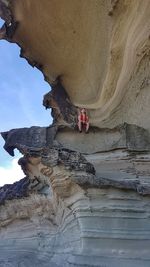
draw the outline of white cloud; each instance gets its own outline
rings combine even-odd
[[[7,167],[0,167],[0,186],[3,186],[5,184],[11,184],[15,182],[16,181],[20,180],[20,179],[25,177],[25,176],[22,170],[21,171],[21,167],[18,164],[18,159],[20,158],[15,158],[14,160],[13,158],[9,166]]]

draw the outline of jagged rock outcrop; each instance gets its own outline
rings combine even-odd
[[[90,134],[80,134],[77,130],[62,126],[54,125],[47,127],[40,127],[36,126],[28,128],[13,129],[8,132],[1,132],[3,139],[4,137],[5,143],[4,148],[10,155],[14,156],[14,149],[17,148],[20,150],[20,146],[26,146],[31,147],[37,150],[48,146],[49,148],[54,146],[57,147],[62,147],[77,151],[83,153],[87,154],[91,154],[99,152],[110,151],[118,149],[126,149],[129,151],[146,152],[150,152],[150,134],[148,130],[142,128],[135,125],[131,125],[126,123],[112,129],[106,128],[90,128]]]
[[[0,211],[1,223],[1,230],[0,234],[3,246],[1,247],[0,258],[4,266],[19,266],[17,264],[48,267],[49,266],[99,266],[103,265],[110,266],[149,266],[150,261],[149,254],[149,217],[150,183],[149,181],[150,173],[149,169],[150,157],[148,150],[142,151],[134,146],[125,147],[124,149],[116,147],[116,151],[100,152],[86,155],[87,161],[80,152],[67,149],[57,141],[59,131],[51,138],[47,135],[42,133],[46,132],[46,128],[34,127],[27,129],[16,129],[6,133],[2,134],[5,139],[5,147],[8,152],[11,146],[11,154],[16,147],[23,155],[19,162],[27,178],[17,183],[16,185],[6,186],[7,192],[1,203]],[[131,125],[126,125],[126,137],[131,130],[139,137],[141,132],[145,133],[145,130]],[[21,191],[18,196],[16,189],[27,183],[26,191]],[[0,199],[3,195],[4,190],[0,189]],[[47,140],[53,139],[49,146]],[[22,132],[24,132],[22,140],[20,137]],[[93,264],[93,257],[96,258]],[[49,134],[54,133],[49,130]],[[9,257],[7,252],[9,249]]]
[[[57,126],[46,127],[42,127],[34,126],[30,128],[12,129],[11,131],[7,132],[2,132],[1,134],[4,139],[6,142],[4,146],[5,150],[12,156],[14,156],[14,149],[19,147],[18,146],[21,144],[22,146],[25,145],[29,147],[32,147],[37,149],[40,148],[40,149],[47,146],[53,146],[54,144],[54,138],[56,134],[57,130]]]
[[[27,196],[29,192],[29,188],[28,187],[30,183],[29,179],[28,178],[24,178],[19,181],[20,182],[15,182],[15,183],[11,185],[7,185],[7,184],[2,187],[0,187],[0,204],[4,204],[6,202],[4,201],[15,199],[13,198],[17,198],[26,197]]]
[[[55,83],[51,85],[52,89],[51,91],[44,96],[43,103],[46,109],[49,108],[53,109],[52,110],[51,114],[53,118],[53,123],[62,125],[63,124],[72,127],[70,128],[75,128],[77,124],[77,116],[78,114],[77,107],[74,106],[71,102],[66,92],[61,83],[60,77]]]
[[[76,0],[72,1],[66,0],[0,0],[0,15],[5,22],[0,31],[0,38],[18,44],[21,48],[20,56],[26,58],[28,63],[42,71],[45,79],[53,89],[45,95],[43,101],[44,107],[52,109],[53,123],[50,127],[36,127],[15,129],[2,133],[5,143],[4,147],[9,154],[13,156],[16,147],[24,156],[18,161],[26,177],[13,185],[6,185],[0,189],[0,266],[24,267],[31,266],[42,267],[101,266],[114,267],[150,267],[150,261],[150,161],[150,63],[150,0]],[[90,118],[90,129],[89,134],[79,133],[76,128],[78,107],[86,107]]]

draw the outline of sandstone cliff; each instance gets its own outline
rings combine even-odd
[[[8,41],[17,43],[21,48],[21,56],[27,59],[28,63],[42,71],[45,79],[53,89],[43,97],[43,105],[47,108],[52,108],[53,124],[48,127],[36,127],[15,129],[2,133],[5,143],[4,147],[9,154],[13,156],[16,147],[24,156],[18,161],[26,177],[13,185],[6,185],[0,189],[0,266],[27,267],[41,266],[45,267],[82,266],[146,267],[150,266],[150,166],[150,90],[150,0],[144,0],[50,0],[12,0],[0,0],[0,16],[6,21],[0,32],[0,38]],[[77,111],[80,106],[86,107],[90,118],[90,131],[87,135],[78,133],[76,127]]]

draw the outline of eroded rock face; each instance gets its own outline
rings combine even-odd
[[[0,189],[0,266],[25,267],[29,266],[58,267],[84,266],[131,267],[150,267],[150,167],[150,90],[150,41],[149,37],[150,13],[150,0],[131,0],[77,0],[73,1],[65,0],[23,0],[0,0],[0,16],[6,21],[0,31],[0,38],[17,43],[21,48],[21,56],[27,59],[28,63],[42,71],[47,82],[52,86],[52,90],[44,96],[43,105],[47,108],[52,108],[53,124],[48,127],[36,127],[15,129],[2,133],[5,143],[4,149],[13,156],[16,147],[23,155],[19,163],[26,177],[13,185],[6,185]],[[90,120],[90,129],[89,134],[79,133],[76,128],[78,107],[87,107]]]
[[[54,142],[54,138],[56,134],[57,130],[57,127],[55,126],[48,127],[44,127],[32,126],[34,127],[27,128],[13,129],[8,132],[5,132],[1,133],[2,136],[6,142],[4,146],[5,150],[12,156],[14,156],[14,149],[19,147],[20,145],[24,146],[24,145],[29,147],[36,148],[37,150],[47,146],[53,146]]]
[[[13,157],[15,148],[19,149],[22,154],[22,147],[30,147],[38,153],[41,149],[48,147],[50,148],[54,147],[61,148],[65,148],[77,151],[82,153],[89,154],[100,152],[110,151],[118,149],[126,149],[132,152],[150,152],[150,134],[148,130],[142,128],[135,125],[125,124],[119,126],[112,129],[106,128],[90,128],[90,134],[80,134],[77,130],[66,127],[57,126],[53,125],[48,127],[33,127],[27,128],[13,129],[7,132],[1,132],[2,136],[5,141],[4,149]]]
[[[132,125],[126,125],[124,134],[131,142],[130,146],[123,149],[116,147],[116,151],[90,153],[85,157],[79,152],[67,149],[58,141],[59,130],[52,138],[44,134],[34,135],[33,128],[37,133],[37,127],[32,127],[25,130],[23,139],[20,139],[20,134],[24,129],[16,129],[3,134],[6,143],[5,146],[9,151],[10,144],[13,149],[17,148],[24,156],[18,161],[27,177],[15,185],[8,185],[0,189],[0,199],[5,190],[6,192],[0,207],[1,226],[0,235],[2,243],[0,241],[0,259],[4,267],[9,265],[14,267],[20,264],[26,267],[29,263],[33,266],[81,266],[86,264],[88,266],[100,266],[100,264],[108,266],[149,266],[150,262],[150,251],[149,226],[150,174],[149,167],[150,159],[149,150],[137,151],[133,145],[128,135],[136,132],[136,136],[144,136],[145,130]],[[16,189],[25,184],[26,190],[18,193]],[[38,133],[43,133],[47,129],[38,127]],[[47,140],[53,140],[48,147]],[[29,132],[33,133],[31,141]],[[97,258],[93,265],[93,257]],[[26,133],[29,139],[25,139]],[[42,141],[44,145],[40,147]],[[99,131],[99,135],[103,134]]]
[[[4,37],[9,41],[18,43],[21,48],[21,56],[25,57],[31,65],[40,69],[49,83],[53,85],[60,79],[61,85],[65,90],[69,98],[74,105],[87,107],[91,120],[93,126],[112,128],[123,122],[137,125],[150,130],[150,121],[148,117],[150,97],[149,89],[150,85],[150,68],[149,64],[150,56],[150,41],[149,37],[150,13],[150,4],[149,0],[123,0],[113,1],[109,0],[103,1],[96,0],[92,1],[78,0],[77,1],[59,0],[51,1],[45,0],[44,3],[39,0],[23,0],[5,1],[1,0],[1,15],[6,22],[6,33]],[[67,120],[64,113],[63,117]]]
[[[60,77],[52,86],[52,90],[44,96],[43,103],[46,109],[49,108],[53,109],[52,110],[51,114],[54,120],[53,119],[53,124],[57,124],[70,126],[71,128],[75,128],[77,124],[77,114],[78,116],[77,108],[71,102],[65,90],[61,84],[61,82]]]

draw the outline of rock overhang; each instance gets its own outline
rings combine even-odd
[[[146,64],[146,59],[142,62],[143,57],[149,59],[149,1],[131,1],[89,1],[69,1],[65,0],[59,1],[45,1],[44,6],[42,1],[5,1],[1,0],[2,9],[1,15],[6,20],[6,33],[4,37],[10,41],[18,43],[21,48],[21,56],[25,57],[32,66],[35,66],[42,71],[47,81],[51,84],[55,84],[59,77],[62,86],[65,90],[73,105],[78,106],[85,106],[89,111],[92,125],[100,127],[113,127],[119,124],[123,121],[136,124],[145,128],[149,128],[146,123],[146,114],[148,111],[148,105],[144,106],[143,110],[138,110],[138,102],[142,93],[140,87],[144,79],[148,79],[147,75],[138,71],[141,66]],[[136,104],[131,106],[131,98]],[[148,92],[144,92],[143,100],[145,98]],[[138,114],[138,118],[130,115],[133,114]]]
[[[2,135],[5,140],[4,148],[11,154],[16,147],[23,155],[19,162],[26,176],[31,178],[32,182],[36,178],[42,184],[51,187],[51,183],[56,186],[55,181],[59,180],[63,184],[63,179],[56,177],[69,177],[67,178],[68,183],[74,183],[84,188],[110,188],[112,187],[124,190],[133,190],[138,192],[143,195],[149,194],[149,183],[146,178],[146,184],[144,184],[140,177],[145,177],[149,174],[147,167],[147,158],[150,150],[149,137],[148,131],[135,125],[126,124],[114,129],[93,129],[93,136],[96,135],[97,151],[90,150],[90,141],[87,140],[87,146],[86,154],[82,149],[82,135],[77,133],[75,130],[61,128],[53,126],[49,127],[35,127],[9,130],[9,132],[2,133]],[[115,176],[113,180],[103,169],[104,161],[107,168],[111,161],[115,164],[113,157],[115,155],[115,151],[126,151],[127,155],[127,158],[121,155],[117,158],[124,163],[124,173],[129,177],[124,180],[121,169],[119,170],[117,166],[112,171],[112,177]],[[143,171],[135,167],[131,168],[131,176],[128,172],[128,166],[132,165],[135,166],[137,161],[144,161]],[[75,136],[70,140],[67,136],[68,143],[61,137],[66,135],[66,129],[68,133],[71,131],[70,135],[76,135],[77,142],[74,142]],[[99,163],[94,163],[91,156],[95,154],[99,155]],[[100,140],[103,134],[108,139],[112,140],[112,144]],[[110,154],[110,160],[103,158],[103,153],[109,156]],[[114,135],[118,136],[118,131],[119,133],[118,139],[114,144]],[[99,169],[102,163],[102,171],[99,171]],[[90,158],[88,162],[85,157]],[[104,148],[103,142],[107,145]],[[84,138],[89,138],[88,134]],[[83,156],[80,152],[84,152]]]

